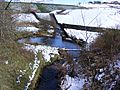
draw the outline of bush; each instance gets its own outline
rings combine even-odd
[[[116,63],[118,59],[119,61],[120,55],[119,57],[120,51],[120,32],[117,30],[108,30],[110,31],[106,31],[102,34],[94,41],[90,47],[89,51],[85,51],[81,52],[80,58],[79,62],[82,68],[81,70],[80,68],[80,73],[83,72],[88,81],[87,80],[83,88],[88,88],[94,90],[99,89],[97,90],[110,89],[110,87],[114,90],[113,88],[115,88],[119,87],[119,81],[120,80],[116,79],[118,74],[119,77],[120,75],[120,68],[116,68],[115,65],[115,61]],[[98,79],[100,75],[102,75],[103,73],[103,76]],[[116,85],[112,86],[113,82]]]
[[[91,44],[91,49],[98,49],[102,51],[102,52],[107,54],[108,56],[108,54],[112,55],[110,54],[114,55],[120,52],[120,41],[119,43],[120,39],[120,32],[117,30],[109,30],[111,31],[106,31],[98,37],[92,45]]]

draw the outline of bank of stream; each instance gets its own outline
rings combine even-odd
[[[59,48],[59,53],[62,57],[63,58],[62,60],[58,60],[51,65],[47,66],[44,68],[41,76],[38,83],[37,89],[40,90],[56,90],[60,89],[60,84],[61,78],[65,76],[66,75],[62,72],[67,72],[66,74],[70,74],[72,71],[71,72],[68,70],[66,70],[68,67],[65,67],[70,65],[67,65],[69,61],[71,62],[72,65],[73,61],[70,61],[71,60],[73,60],[74,58],[74,60],[78,58],[80,54],[81,47],[73,41],[71,40],[63,40],[61,36],[59,34],[54,37],[48,37],[44,36],[40,37],[32,36],[34,37],[23,38],[18,40],[19,43],[26,43],[34,45],[35,44],[45,45],[48,46],[55,47]],[[67,68],[65,69],[64,70],[64,71],[60,68]],[[66,64],[65,66],[63,65]],[[70,60],[68,60],[69,58]],[[59,62],[60,61],[62,62]]]

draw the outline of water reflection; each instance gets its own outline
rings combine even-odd
[[[35,43],[39,44],[46,45],[59,48],[64,48],[69,49],[69,52],[72,56],[77,57],[78,57],[79,54],[80,56],[80,51],[79,50],[81,49],[79,45],[71,41],[63,40],[61,36],[59,35],[57,35],[54,37],[49,38],[51,37],[35,37],[23,38],[17,41],[20,43],[26,43],[35,44]],[[73,49],[78,49],[78,51],[76,50],[74,51]]]

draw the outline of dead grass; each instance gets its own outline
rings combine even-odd
[[[22,45],[18,44],[15,40],[17,37],[15,29],[15,24],[12,20],[11,16],[12,12],[8,10],[7,11],[3,10],[1,11],[0,12],[0,90],[23,90],[24,87],[29,78],[28,76],[30,75],[31,71],[29,67],[29,63],[33,63],[34,59],[34,54],[32,52],[28,52],[28,51],[22,49]],[[16,79],[20,74],[20,70],[26,70],[25,74],[21,79],[21,83],[19,84],[16,83]],[[5,3],[0,3],[0,9],[4,9],[6,5],[6,3],[4,4]]]
[[[109,30],[111,31],[107,31],[100,35],[91,46],[91,49],[95,49],[103,51],[102,52],[110,57],[109,55],[114,55],[119,53],[120,51],[120,41],[119,43],[120,39],[120,34],[119,30]]]
[[[6,46],[5,45],[5,44],[1,45],[0,46],[0,62],[1,60],[0,65],[0,77],[1,75],[0,80],[0,90],[22,90],[25,84],[25,80],[26,81],[28,80],[28,76],[30,73],[29,69],[29,65],[30,61],[32,64],[34,60],[34,56],[32,52],[27,52],[29,51],[22,50],[20,45],[15,45],[14,43],[14,47],[12,44],[10,44]],[[27,70],[25,75],[23,77],[21,81],[22,81],[21,83],[17,85],[16,80],[16,79],[19,75],[20,74],[20,70]],[[7,61],[9,63],[4,63]]]

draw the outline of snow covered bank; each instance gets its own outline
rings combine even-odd
[[[32,50],[36,55],[39,51],[42,52],[43,56],[46,61],[50,61],[50,55],[53,54],[60,54],[58,52],[58,48],[54,47],[46,46],[41,45],[33,46],[35,45],[26,44],[26,46],[24,48],[28,50]]]
[[[40,45],[36,46],[28,44],[26,44],[24,48],[24,49],[29,50],[34,52],[35,56],[34,64],[33,64],[31,68],[32,70],[32,74],[33,75],[29,76],[29,80],[27,84],[28,85],[26,85],[24,90],[28,90],[29,85],[30,87],[31,81],[32,81],[39,66],[40,60],[38,60],[37,55],[37,54],[39,51],[42,52],[43,56],[46,61],[50,61],[51,56],[50,55],[52,52],[52,55],[57,54],[58,54],[58,48],[48,46],[44,46]],[[19,76],[18,78],[18,83],[19,81]],[[30,66],[31,66],[31,65],[30,64]]]
[[[95,39],[95,37],[96,39],[99,33],[95,32],[85,31],[81,30],[69,29],[65,29],[65,30],[68,34],[69,36],[76,37],[78,39],[83,39],[83,40],[88,42],[86,43],[92,43]]]

